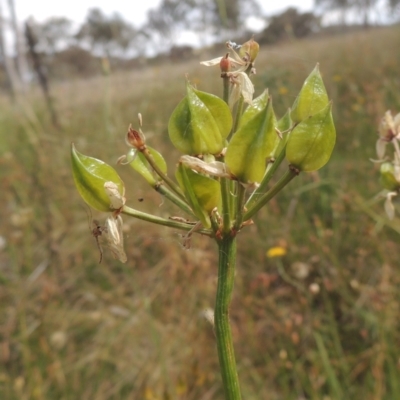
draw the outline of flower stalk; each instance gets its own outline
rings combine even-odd
[[[240,388],[236,365],[232,335],[229,318],[229,310],[234,284],[236,260],[236,238],[228,235],[218,242],[219,259],[218,270],[218,280],[215,309],[214,314],[214,323],[218,354],[222,379],[226,400],[241,400]]]

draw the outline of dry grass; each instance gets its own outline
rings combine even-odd
[[[125,218],[128,265],[121,265],[107,253],[99,266],[97,246],[89,230],[86,213],[73,185],[69,162],[69,142],[74,141],[80,151],[112,163],[127,150],[122,139],[129,123],[141,112],[150,143],[167,156],[171,175],[179,154],[169,144],[166,126],[169,115],[184,93],[184,74],[189,71],[191,81],[201,89],[219,93],[218,72],[194,63],[160,67],[55,85],[53,89],[61,116],[62,130],[52,129],[39,94],[32,93],[16,106],[3,99],[0,129],[1,234],[8,242],[0,254],[0,395],[1,399],[147,399],[209,400],[222,398],[213,330],[201,316],[201,310],[213,306],[216,281],[216,248],[207,238],[195,237],[190,251],[183,250],[178,233]],[[261,212],[256,224],[241,234],[237,276],[231,316],[244,399],[358,399],[375,400],[400,398],[399,369],[400,350],[398,233],[388,226],[380,206],[371,208],[363,202],[380,190],[376,168],[367,160],[374,155],[376,124],[387,108],[400,111],[400,35],[397,27],[262,49],[255,81],[259,92],[268,86],[279,116],[291,105],[305,77],[319,60],[327,89],[333,99],[339,141],[331,162],[318,174],[301,176]],[[128,188],[128,202],[132,207],[162,215],[175,215],[178,211],[161,200],[134,172],[122,166],[119,170]],[[288,253],[283,259],[266,258],[266,250],[275,245],[286,246]],[[400,229],[398,220],[391,227]]]

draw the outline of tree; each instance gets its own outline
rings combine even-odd
[[[342,23],[344,24],[346,19],[346,15],[352,10],[357,12],[362,18],[364,26],[367,27],[370,25],[371,17],[372,13],[377,9],[377,7],[383,6],[392,14],[399,10],[400,0],[385,0],[383,3],[379,0],[315,0],[316,7],[324,11],[337,10],[341,11],[342,17]]]
[[[303,13],[299,13],[297,9],[293,8],[289,8],[282,13],[272,17],[270,19],[268,27],[264,29],[260,36],[259,42],[269,44],[274,43],[285,38],[291,37],[300,38],[304,37],[320,29],[320,18],[310,12]]]
[[[170,46],[174,44],[177,32],[183,29],[186,29],[210,36],[218,35],[222,39],[226,36],[231,35],[234,31],[236,37],[245,31],[245,21],[247,17],[258,14],[260,9],[256,0],[162,0],[159,7],[149,11],[148,16],[148,22],[145,28],[149,35],[163,39]]]
[[[130,47],[136,37],[137,32],[135,28],[116,13],[109,17],[103,14],[101,10],[97,8],[93,8],[88,12],[85,23],[84,23],[76,36],[79,40],[88,42],[92,50],[102,56],[106,56],[119,55]]]
[[[13,31],[15,46],[15,54],[18,76],[19,74],[19,84],[21,89],[25,89],[25,85],[29,80],[29,71],[27,63],[25,56],[25,50],[24,48],[25,44],[23,40],[23,36],[21,33],[18,23],[14,0],[8,0],[8,6],[10,11],[12,31]]]
[[[0,4],[0,62],[3,64],[7,82],[7,88],[12,98],[14,99],[19,85],[19,79],[17,71],[13,62],[6,52],[5,31],[4,26],[5,26],[1,3]]]
[[[163,0],[158,8],[152,9],[149,10],[147,16],[148,21],[144,29],[151,38],[155,41],[160,41],[162,46],[164,45],[171,46],[176,42],[176,33],[181,30],[186,28],[188,24],[188,17],[195,7],[195,0],[187,0],[183,1],[175,0]]]
[[[209,1],[200,1],[203,5],[207,7],[206,10],[210,15],[210,19],[217,34],[226,31],[231,32],[236,30],[236,34],[241,33],[244,31],[245,20],[250,16],[259,15],[260,9],[259,5],[256,0],[213,0]]]
[[[315,7],[325,12],[328,11],[333,11],[335,10],[340,11],[341,17],[341,24],[345,25],[346,23],[346,16],[351,6],[351,1],[354,1],[352,0],[315,0]]]
[[[36,29],[39,41],[43,51],[48,52],[54,54],[60,51],[61,49],[69,46],[71,41],[73,38],[73,30],[72,21],[64,17],[51,17],[45,21],[41,24],[35,24],[37,25]]]

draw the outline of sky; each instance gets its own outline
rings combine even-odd
[[[160,0],[66,0],[62,1],[40,0],[15,0],[17,16],[19,20],[25,20],[32,15],[39,23],[51,16],[62,16],[79,23],[83,22],[88,9],[97,7],[103,10],[107,14],[117,12],[123,16],[125,20],[131,22],[134,26],[138,27],[145,22],[147,11],[151,8],[155,8],[160,4]],[[272,2],[268,0],[258,0],[265,14],[269,15],[277,13],[285,9],[290,6],[294,6],[302,11],[312,10],[313,0],[281,0]],[[7,9],[5,0],[0,0],[5,14]]]

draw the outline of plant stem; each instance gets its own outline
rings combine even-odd
[[[231,226],[231,216],[230,197],[231,199],[230,192],[230,181],[226,178],[221,178],[221,186],[222,208],[223,231],[225,233],[226,233],[230,231]]]
[[[241,117],[242,117],[244,105],[244,99],[242,95],[241,95],[237,103],[235,112],[234,113],[234,121],[232,129],[232,134],[234,134],[236,132],[240,122]]]
[[[229,103],[230,85],[230,78],[227,76],[225,76],[221,79],[223,79],[223,99],[228,105]]]
[[[236,259],[236,238],[226,234],[223,239],[218,242],[219,250],[218,282],[214,317],[215,329],[220,368],[225,395],[225,400],[241,400],[240,389],[236,365],[232,337],[229,320],[229,309],[234,283]]]
[[[157,183],[154,187],[157,192],[164,196],[184,211],[190,215],[195,217],[195,215],[189,205],[183,200],[175,194],[161,183]]]
[[[236,211],[235,218],[235,226],[234,226],[236,231],[239,231],[241,227],[243,221],[243,217],[244,213],[243,209],[245,201],[245,197],[246,191],[244,186],[240,184],[237,187]]]
[[[248,209],[244,216],[243,220],[245,221],[250,219],[254,215],[278,193],[284,187],[295,177],[296,177],[298,173],[291,169],[288,169],[285,173],[275,185],[268,191],[264,194],[255,202],[253,206]]]
[[[186,231],[191,231],[193,228],[193,224],[189,224],[159,217],[136,210],[129,207],[125,205],[121,211],[122,213],[133,217],[139,219],[143,220],[160,225],[166,226]],[[200,229],[195,232],[212,237],[214,233],[208,229]]]
[[[147,148],[143,148],[145,149],[141,150],[146,159],[154,170],[165,183],[181,198],[184,200],[184,197],[182,192],[179,186],[162,171],[158,166],[154,160],[153,157]]]
[[[256,202],[264,193],[271,179],[275,173],[278,168],[281,164],[285,157],[285,147],[280,153],[273,163],[270,163],[267,167],[266,172],[261,182],[259,187],[253,192],[246,203],[246,207],[249,208],[253,206]]]

